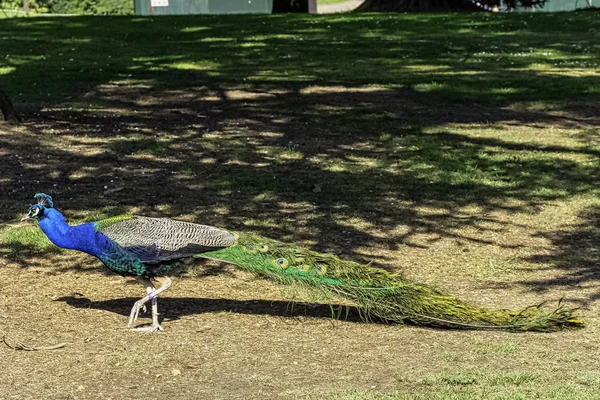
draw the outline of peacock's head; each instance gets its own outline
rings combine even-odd
[[[42,193],[34,194],[34,197],[37,201],[37,203],[30,206],[25,216],[20,220],[23,221],[29,219],[35,219],[39,221],[43,216],[46,208],[53,208],[53,202],[52,197],[46,194]]]
[[[29,208],[26,214],[21,220],[22,221],[29,219],[35,219],[39,220],[43,217],[44,213],[44,206],[40,204],[34,204],[29,207]]]

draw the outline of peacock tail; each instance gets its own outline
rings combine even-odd
[[[228,247],[195,255],[194,257],[213,259],[237,265],[240,268],[281,284],[302,286],[323,294],[348,300],[357,308],[364,320],[377,319],[390,322],[470,329],[496,329],[518,331],[553,331],[569,327],[581,327],[584,323],[575,316],[575,309],[567,308],[560,303],[556,309],[550,311],[543,309],[541,305],[529,307],[519,311],[492,311],[445,294],[427,285],[411,282],[400,275],[352,261],[343,260],[331,254],[324,254],[301,248],[292,248],[280,242],[250,233],[234,232],[235,243]]]

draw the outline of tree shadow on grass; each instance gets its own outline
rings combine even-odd
[[[457,229],[474,224],[472,217],[461,215],[460,208],[474,204],[481,208],[480,220],[495,224],[499,234],[511,224],[488,216],[494,211],[533,212],[544,202],[597,191],[600,167],[596,162],[583,163],[571,157],[597,158],[599,151],[593,147],[534,144],[430,128],[450,122],[473,124],[481,117],[464,106],[446,104],[435,96],[402,89],[363,91],[345,88],[334,92],[288,93],[254,97],[252,91],[243,91],[241,100],[227,100],[208,123],[195,117],[205,107],[200,96],[185,104],[172,99],[180,113],[152,115],[155,106],[137,107],[137,113],[146,113],[148,120],[130,115],[111,115],[108,128],[101,113],[74,111],[54,111],[52,123],[40,119],[27,126],[28,131],[0,136],[4,154],[0,156],[6,169],[4,186],[15,195],[1,199],[4,218],[23,210],[32,194],[44,190],[54,195],[57,205],[73,216],[97,209],[113,214],[135,206],[136,213],[161,216],[193,215],[194,221],[237,229],[251,229],[276,239],[312,242],[315,249],[340,253],[385,267],[386,259],[363,259],[355,249],[368,244],[393,249],[400,245],[422,247],[412,237],[425,234],[485,244],[494,243],[462,234]],[[493,114],[497,121],[516,120],[558,124],[554,117],[533,113],[502,110]],[[428,121],[420,115],[427,105],[436,104],[446,112]],[[360,230],[345,221],[355,217],[376,231]],[[422,213],[417,207],[437,208],[437,213]],[[507,199],[519,199],[522,203],[507,205]],[[311,105],[299,109],[299,98]],[[407,227],[402,233],[395,232],[400,225]],[[164,98],[160,107],[171,104]],[[317,184],[321,192],[311,190]]]
[[[386,25],[369,15],[335,18],[242,16],[227,18],[78,18],[0,21],[0,33],[16,41],[6,41],[9,58],[1,58],[9,88],[23,92],[30,122],[21,127],[2,129],[0,160],[2,166],[0,220],[8,220],[23,212],[35,192],[50,192],[68,216],[84,215],[91,210],[126,211],[149,215],[178,217],[237,230],[251,230],[284,241],[307,243],[316,249],[395,269],[384,256],[364,256],[359,248],[367,246],[396,250],[401,246],[426,247],[414,237],[428,234],[433,241],[449,238],[483,244],[495,243],[460,233],[460,228],[478,224],[473,217],[460,212],[467,205],[481,208],[477,220],[494,225],[497,234],[510,229],[512,223],[489,216],[494,212],[536,212],[544,202],[592,193],[598,189],[598,151],[582,136],[578,146],[525,143],[510,135],[490,137],[451,129],[448,124],[471,124],[484,133],[489,128],[556,126],[584,130],[599,122],[588,103],[597,98],[594,75],[572,76],[535,70],[530,66],[552,64],[541,51],[559,52],[562,61],[590,62],[591,56],[578,46],[588,29],[586,23],[568,25],[556,38],[548,32],[547,24],[563,20],[552,16],[531,20],[522,16],[464,15],[452,16],[381,16]],[[561,105],[557,113],[508,107],[519,101],[560,102],[566,97],[582,100]],[[498,32],[519,32],[511,42],[498,41]],[[586,46],[596,46],[596,37],[586,36]],[[431,23],[439,23],[440,30],[431,30]],[[425,206],[437,212],[423,212]]]
[[[543,269],[555,269],[559,271],[559,275],[549,279],[525,281],[521,283],[537,291],[545,291],[555,288],[568,288],[581,292],[581,296],[585,296],[584,305],[588,305],[600,299],[600,206],[594,206],[587,209],[580,214],[581,222],[574,226],[569,226],[565,229],[547,234],[539,234],[543,237],[550,240],[552,245],[552,250],[549,255],[547,252],[527,258],[527,261],[551,266]]]

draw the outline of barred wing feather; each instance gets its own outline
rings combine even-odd
[[[157,262],[187,257],[200,253],[224,248],[232,245],[235,240],[231,233],[214,227],[164,218],[136,217],[120,221],[101,228],[100,232],[145,262]]]

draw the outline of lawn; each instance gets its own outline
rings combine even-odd
[[[378,14],[164,17],[41,17],[0,19],[0,85],[11,95],[24,121],[21,125],[0,124],[0,329],[26,344],[45,345],[66,342],[65,348],[44,352],[22,352],[0,346],[0,391],[6,399],[192,398],[287,399],[595,399],[600,389],[599,333],[600,147],[600,19],[597,12],[550,14]],[[100,273],[97,259],[33,243],[19,221],[37,191],[50,193],[70,221],[79,222],[127,212],[170,217],[251,232],[382,267],[491,309],[517,309],[547,301],[551,307],[560,299],[580,309],[586,328],[547,334],[438,330],[421,327],[331,319],[329,307],[309,304],[306,298],[223,265],[201,264],[193,277],[177,279],[159,302],[166,332],[147,336],[124,328],[131,304],[144,293],[141,284]]]

